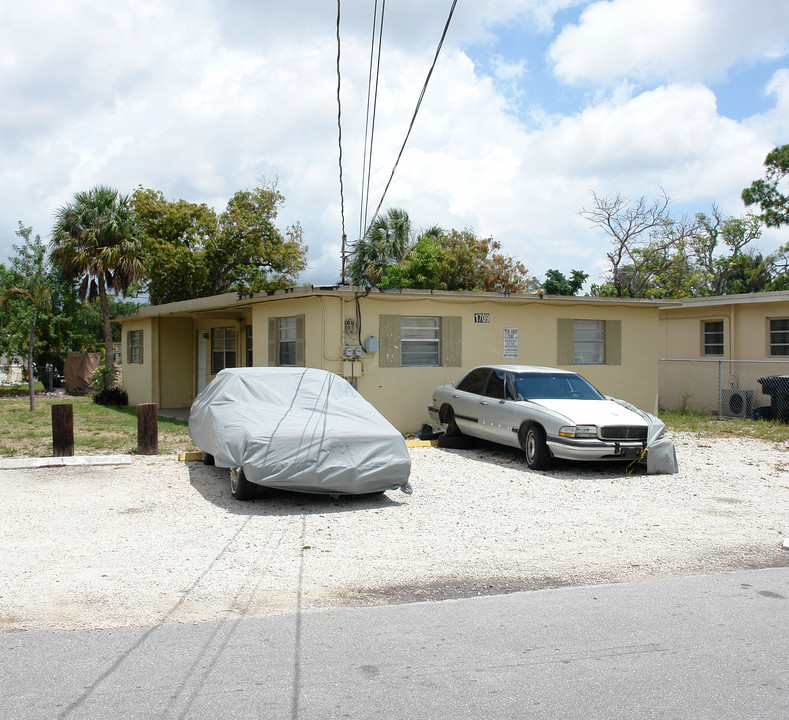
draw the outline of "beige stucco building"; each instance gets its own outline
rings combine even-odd
[[[658,303],[649,301],[488,293],[415,291],[380,292],[348,287],[315,288],[306,287],[251,296],[231,294],[144,308],[122,321],[124,356],[123,383],[131,403],[156,402],[162,408],[188,408],[199,391],[224,367],[290,365],[317,367],[335,372],[354,383],[361,394],[403,432],[414,432],[428,420],[427,408],[434,386],[453,381],[474,365],[500,363],[574,367],[602,391],[654,412],[658,405]]]
[[[659,338],[660,372],[660,407],[666,409],[684,408],[697,412],[714,412],[731,416],[751,416],[755,407],[771,405],[772,396],[763,394],[759,379],[769,376],[789,375],[789,292],[781,291],[686,299],[661,308]]]

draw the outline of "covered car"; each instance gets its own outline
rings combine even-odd
[[[196,445],[220,467],[230,468],[232,494],[240,500],[254,496],[255,485],[308,493],[351,494],[377,493],[397,488],[410,493],[409,477],[411,461],[403,436],[345,380],[334,373],[319,369],[288,367],[226,368],[194,399],[189,418],[189,434]]]
[[[445,426],[447,435],[457,437],[464,435],[523,448],[529,468],[545,469],[554,457],[575,460],[602,460],[617,459],[646,462],[648,472],[677,472],[673,443],[664,436],[664,425],[659,419],[628,404],[603,395],[577,373],[560,369],[535,366],[497,365],[473,368],[456,383],[435,388],[428,410],[433,422]]]

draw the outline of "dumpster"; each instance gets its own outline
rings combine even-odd
[[[762,392],[766,395],[771,395],[772,418],[785,422],[789,422],[789,376],[785,375],[773,375],[757,379],[762,388]]]

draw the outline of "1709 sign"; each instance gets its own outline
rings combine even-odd
[[[490,313],[474,313],[474,323],[490,323]]]

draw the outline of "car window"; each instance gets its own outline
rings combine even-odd
[[[602,395],[587,381],[579,375],[570,373],[516,373],[515,380],[517,399],[573,399],[596,400],[604,399]]]
[[[457,390],[477,394],[482,394],[485,383],[490,373],[490,368],[477,368],[466,375],[457,386]]]
[[[506,372],[499,370],[493,370],[490,375],[485,390],[484,395],[491,398],[500,400],[505,399]]]

